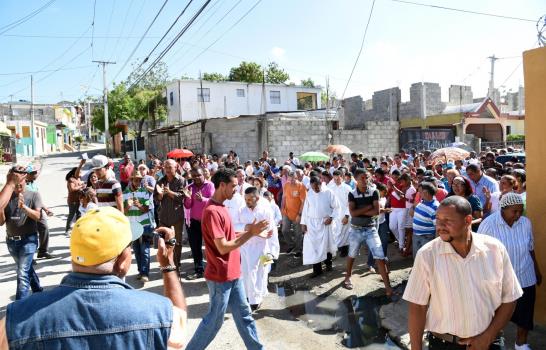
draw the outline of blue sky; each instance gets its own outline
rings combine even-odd
[[[295,83],[310,76],[317,84],[325,85],[326,76],[330,77],[330,87],[341,98],[359,48],[373,0],[262,0],[249,15],[231,30],[227,31],[257,0],[212,0],[208,8],[165,57],[171,77],[188,76],[197,77],[200,71],[226,73],[244,59],[264,64],[274,60],[289,73]],[[424,81],[439,82],[446,100],[449,85],[464,83],[473,87],[475,97],[485,96],[488,84],[490,67],[487,56],[508,57],[497,61],[495,84],[506,89],[516,89],[523,81],[520,53],[536,46],[536,23],[468,14],[406,4],[388,0],[376,0],[373,15],[362,54],[345,96],[361,95],[368,99],[375,90],[399,86],[406,100],[410,83]],[[73,100],[89,95],[101,95],[102,73],[91,60],[112,60],[118,63],[108,67],[108,81],[126,79],[131,70],[131,64],[121,71],[122,66],[162,4],[164,0],[97,0],[92,51],[91,44],[94,0],[56,0],[42,12],[25,23],[0,35],[0,101],[24,99],[30,99],[30,74],[10,75],[5,74],[47,70],[51,72],[35,73],[35,98],[37,102],[56,102],[62,99]],[[546,13],[546,3],[542,0],[421,0],[425,3],[536,20]],[[187,0],[170,0],[133,58],[132,62],[145,57],[187,3]],[[50,0],[1,0],[0,5],[0,28],[46,4]],[[167,37],[171,39],[206,0],[194,0],[185,14]],[[199,57],[200,52],[220,37],[219,41]],[[160,52],[170,40],[165,40],[155,53]],[[220,20],[232,8],[230,14]]]

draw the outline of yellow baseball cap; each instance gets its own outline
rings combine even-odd
[[[97,265],[108,261],[116,257],[133,241],[139,238],[143,231],[133,233],[129,221],[125,215],[114,207],[103,207],[91,210],[81,217],[74,225],[71,236],[70,246],[72,261],[78,265],[89,266]]]

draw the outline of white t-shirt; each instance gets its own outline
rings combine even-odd
[[[406,209],[412,208],[413,206],[413,201],[415,197],[415,195],[417,191],[414,186],[410,186],[406,191],[405,193],[406,203]]]
[[[408,167],[406,165],[402,164],[399,166],[398,166],[395,164],[393,164],[390,169],[389,173],[392,174],[394,170],[397,170],[401,172],[402,174],[403,168],[408,169]]]
[[[80,203],[79,210],[80,214],[83,215],[87,213],[88,211],[93,209],[98,208],[98,206],[97,204],[93,202],[89,202],[87,205],[87,207],[83,207]]]
[[[380,209],[384,209],[386,207],[387,199],[386,197],[380,197],[379,202]],[[386,220],[385,213],[383,212],[384,213],[380,213],[378,217],[378,224],[381,224],[385,222]]]

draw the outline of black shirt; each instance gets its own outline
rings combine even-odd
[[[349,193],[348,197],[348,201],[355,203],[355,209],[359,209],[368,206],[373,205],[373,202],[379,200],[379,192],[374,188],[367,188],[365,193],[360,192],[357,186],[357,188]],[[351,217],[351,224],[356,226],[367,227],[376,225],[377,216],[373,216],[361,215],[362,216]]]
[[[24,210],[18,207],[18,194],[14,193],[13,194],[4,211],[6,222],[6,230],[8,236],[22,236],[37,233],[37,222],[30,218]],[[38,192],[27,191],[23,192],[25,206],[35,210],[43,207],[41,197]]]

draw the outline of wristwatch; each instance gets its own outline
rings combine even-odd
[[[177,267],[173,265],[166,265],[168,266],[166,266],[161,267],[160,265],[160,271],[163,273],[168,272],[172,272],[177,270]]]

